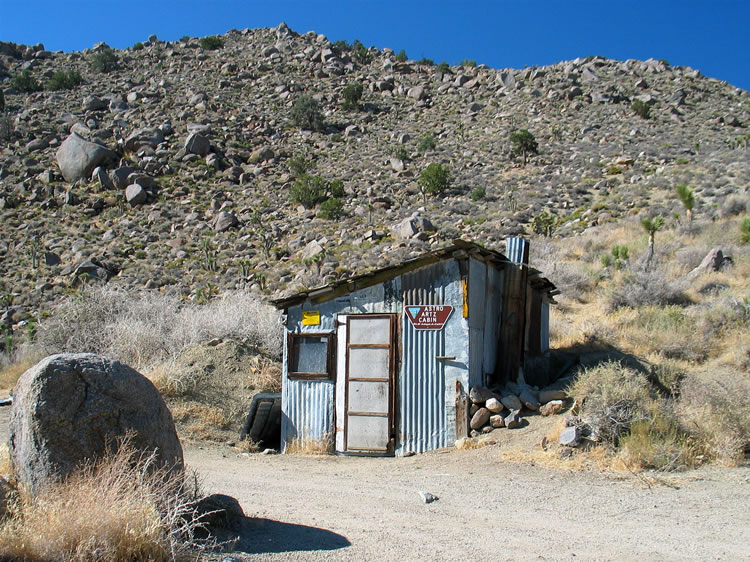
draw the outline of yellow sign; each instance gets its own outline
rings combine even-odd
[[[309,326],[320,325],[320,311],[314,310],[316,311],[302,311],[302,325]]]

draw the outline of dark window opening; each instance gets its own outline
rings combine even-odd
[[[333,367],[334,334],[304,334],[294,333],[289,336],[289,360],[288,378],[293,379],[301,379],[324,380],[333,378]]]

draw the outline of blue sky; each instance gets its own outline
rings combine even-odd
[[[700,69],[705,74],[750,90],[750,0],[616,1],[611,0],[451,1],[332,0],[327,2],[287,0],[242,1],[218,0],[95,0],[0,0],[0,40],[30,44],[43,43],[48,50],[82,50],[101,40],[119,49],[145,40],[153,33],[163,40],[223,33],[232,28],[274,27],[284,20],[295,32],[314,30],[334,40],[361,40],[365,45],[405,50],[411,59],[427,57],[438,63],[444,60],[453,64],[469,58],[496,68],[542,65],[587,55],[601,55],[618,59],[665,59],[674,65],[685,65]]]

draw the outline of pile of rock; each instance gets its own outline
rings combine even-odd
[[[470,418],[470,436],[475,437],[481,434],[489,433],[496,429],[505,427],[511,429],[520,427],[524,425],[523,419],[525,415],[532,412],[547,416],[557,414],[563,411],[567,397],[565,391],[548,387],[540,390],[525,384],[517,384],[509,381],[505,386],[494,391],[481,386],[475,386],[470,390],[469,397],[471,403],[469,412]]]

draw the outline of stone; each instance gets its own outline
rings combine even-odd
[[[105,111],[108,107],[108,102],[99,98],[95,96],[91,95],[84,98],[83,102],[82,107],[84,111]]]
[[[540,407],[540,412],[542,416],[556,415],[562,412],[564,408],[564,402],[561,400],[552,400],[547,402]]]
[[[719,271],[728,264],[732,263],[732,258],[724,255],[722,251],[718,246],[711,249],[698,266],[689,272],[688,276],[693,277],[700,275],[707,272],[712,272]]]
[[[510,410],[519,410],[522,408],[522,404],[518,397],[514,394],[509,392],[504,392],[501,398],[501,402],[504,406],[506,408]]]
[[[255,163],[273,160],[275,156],[274,152],[269,146],[265,146],[255,150],[251,155],[249,161]]]
[[[489,420],[490,416],[490,411],[486,408],[480,408],[472,417],[470,423],[470,427],[473,429],[478,430],[484,426]]]
[[[493,428],[501,428],[505,427],[505,419],[502,415],[496,414],[497,415],[492,415],[489,420],[490,424]]]
[[[125,141],[125,147],[127,150],[134,151],[145,145],[155,148],[164,141],[164,136],[161,130],[158,129],[142,128],[134,131]]]
[[[551,401],[556,400],[566,400],[567,396],[566,392],[561,390],[541,390],[539,393],[539,401],[541,404],[545,404]]]
[[[210,141],[202,135],[197,133],[192,133],[187,138],[184,145],[184,148],[187,153],[196,154],[200,156],[204,156],[208,154],[210,150]]]
[[[440,498],[439,497],[429,492],[421,491],[418,492],[425,504],[428,504],[438,500]]]
[[[222,211],[213,219],[210,222],[211,227],[217,232],[223,232],[239,225],[239,221],[236,215],[231,211]]]
[[[424,87],[420,85],[421,86],[415,86],[409,89],[407,93],[407,96],[418,101],[424,99],[426,96],[426,92]]]
[[[109,270],[97,261],[93,259],[89,259],[84,261],[74,268],[72,274],[76,279],[82,275],[86,275],[90,278],[102,281],[107,281],[112,275]]]
[[[390,227],[391,234],[395,240],[408,240],[420,237],[420,235],[428,232],[432,232],[436,230],[433,224],[427,219],[417,216],[412,216],[404,219],[398,223]]]
[[[121,190],[126,188],[129,184],[129,179],[130,175],[138,171],[138,168],[127,166],[123,166],[110,171],[109,175],[115,189]]]
[[[473,403],[478,404],[484,403],[495,395],[491,391],[481,386],[475,386],[470,389],[469,397]]]
[[[76,133],[72,133],[60,146],[56,154],[57,162],[66,181],[73,182],[79,179],[89,179],[94,169],[98,166],[117,161],[119,157],[116,153],[99,144],[88,141]]]
[[[576,447],[580,445],[580,439],[581,437],[579,428],[576,426],[570,426],[565,428],[564,428],[560,435],[559,439],[559,443],[564,446],[572,447]]]
[[[9,451],[16,476],[35,493],[50,483],[68,476],[83,463],[100,457],[117,445],[118,441],[127,437],[136,450],[155,454],[154,467],[164,467],[170,472],[183,472],[183,454],[171,415],[159,393],[148,379],[133,369],[117,361],[90,353],[67,353],[47,357],[22,375],[15,387],[9,425]]]
[[[520,410],[514,409],[504,418],[504,423],[507,428],[512,429],[517,428],[522,426],[522,419],[520,414]]]
[[[91,180],[96,182],[102,190],[110,190],[114,189],[114,185],[111,178],[101,166],[97,166],[93,171],[91,176]]]
[[[307,244],[301,252],[301,258],[303,261],[323,252],[325,251],[323,247],[318,241],[314,240]]]
[[[500,413],[504,407],[500,400],[493,396],[486,400],[485,406],[491,413],[496,414]]]
[[[523,405],[530,410],[534,411],[538,411],[540,406],[539,402],[537,398],[533,392],[527,388],[521,390],[519,398]]]
[[[146,202],[148,198],[148,192],[140,185],[136,183],[133,183],[126,188],[125,193],[125,197],[128,203],[132,206],[140,205]]]
[[[195,512],[197,518],[206,531],[213,535],[215,531],[224,530],[228,530],[239,531],[243,520],[245,516],[244,512],[238,500],[230,496],[222,494],[212,494],[199,500],[192,506]]]

